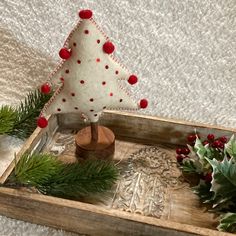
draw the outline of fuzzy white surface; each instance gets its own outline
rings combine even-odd
[[[138,0],[102,1],[89,0],[85,1],[77,0],[20,0],[0,0],[0,7],[0,89],[0,104],[11,104],[15,105],[25,96],[26,92],[39,85],[46,80],[48,74],[59,60],[58,52],[71,29],[75,24],[77,17],[76,13],[79,8],[88,8],[93,9],[95,20],[100,24],[116,45],[116,56],[140,77],[139,84],[131,88],[135,98],[146,97],[150,103],[149,108],[143,112],[148,114],[214,124],[232,127],[236,127],[236,98],[235,94],[236,80],[236,0],[184,0],[180,1],[172,0],[154,0],[148,1]],[[0,235],[8,236],[19,235],[73,235],[69,233],[10,219],[0,216]],[[8,148],[10,156],[19,143],[12,141]],[[0,155],[6,155],[6,148],[0,150]]]

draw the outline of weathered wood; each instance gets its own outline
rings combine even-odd
[[[129,235],[152,236],[160,235],[171,236],[178,235],[180,236],[195,235],[227,236],[232,234],[222,233],[204,228],[195,227],[187,224],[183,224],[137,215],[115,210],[109,210],[89,204],[72,201],[25,192],[20,190],[16,190],[5,188],[1,188],[0,195],[0,210],[1,214],[19,219],[22,219],[27,221],[80,233],[99,236],[110,235],[114,236]]]
[[[214,230],[217,220],[214,214],[207,212],[205,207],[199,204],[199,199],[192,192],[187,184],[177,185],[165,184],[165,178],[179,179],[180,175],[176,166],[174,150],[175,145],[186,143],[186,136],[196,129],[202,138],[209,133],[213,133],[217,136],[225,136],[230,137],[236,130],[228,128],[172,120],[118,112],[106,112],[101,121],[106,126],[111,128],[117,137],[116,144],[115,161],[126,167],[128,171],[133,168],[127,183],[132,182],[132,175],[135,181],[135,188],[127,188],[126,183],[122,185],[122,178],[118,183],[116,195],[121,194],[121,198],[128,194],[132,194],[132,201],[128,202],[122,211],[114,209],[115,205],[119,206],[114,197],[110,203],[99,206],[30,193],[24,190],[16,190],[5,188],[0,188],[0,213],[7,216],[25,220],[35,223],[41,224],[81,233],[93,235],[185,235],[194,234],[220,236],[231,235]],[[33,150],[51,152],[56,151],[59,159],[66,162],[76,162],[73,133],[63,134],[68,128],[79,129],[86,126],[83,122],[79,123],[76,116],[70,115],[65,116],[59,115],[58,120],[60,129],[55,133],[57,126],[57,117],[51,116],[48,129],[37,129],[26,143],[21,151],[17,156],[17,161],[23,152]],[[166,187],[159,190],[164,192],[163,210],[160,214],[160,219],[151,216],[145,216],[140,207],[145,205],[145,196],[155,203],[156,191],[151,184],[155,182],[160,178]],[[2,184],[12,171],[15,163],[13,161],[0,179]],[[141,191],[139,201],[135,200],[134,191]],[[164,166],[164,172],[158,176],[157,172]],[[150,151],[154,153],[149,157],[144,155]],[[153,196],[148,194],[153,192]]]
[[[189,222],[193,225],[201,227],[216,228],[216,220],[214,214],[206,211],[205,207],[200,205],[198,197],[190,190],[189,186],[181,177],[181,172],[176,165],[175,152],[172,147],[161,146],[159,145],[151,146],[133,142],[129,142],[121,140],[116,140],[116,151],[114,155],[114,159],[115,163],[119,163],[118,166],[120,170],[120,177],[117,182],[117,186],[110,198],[103,201],[103,206],[106,208],[119,209],[133,214],[138,212],[140,214],[165,219],[170,221],[184,223]],[[73,144],[73,135],[62,130],[55,137],[51,144],[45,148],[48,152],[62,146],[67,151],[57,154],[58,158],[64,162],[70,162],[77,161],[74,156],[75,148]],[[86,201],[95,204],[99,204],[89,199],[85,199]]]
[[[23,142],[18,140],[15,138],[8,135],[0,135],[0,176],[2,176],[6,169],[12,161],[14,158],[15,153],[19,151],[21,146],[22,146]]]
[[[15,165],[19,160],[23,153],[24,154],[26,152],[30,153],[33,149],[39,146],[41,146],[48,142],[55,132],[57,127],[58,127],[57,122],[57,117],[55,116],[50,116],[49,120],[49,124],[51,124],[45,129],[36,128],[36,129],[32,134],[29,139],[26,140],[23,146],[20,151],[19,151],[15,157],[12,157],[12,160],[10,164],[6,169],[4,173],[0,176],[0,184],[3,184],[11,173],[15,166]]]
[[[101,119],[101,124],[110,128],[114,132],[116,137],[121,137],[127,139],[136,140],[141,142],[152,143],[170,144],[181,145],[186,142],[187,135],[194,133],[196,128],[198,133],[202,137],[206,137],[208,133],[213,133],[217,136],[223,136],[230,137],[232,133],[236,133],[236,129],[222,127],[204,124],[162,118],[149,116],[140,115],[122,112],[105,112]],[[67,128],[78,129],[85,126],[82,120],[78,120],[77,116],[72,114],[66,115],[60,114],[58,117],[59,126]]]

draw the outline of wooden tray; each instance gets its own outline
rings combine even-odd
[[[120,235],[190,235],[194,234],[207,235],[231,235],[231,234],[219,232],[215,230],[218,220],[216,215],[208,212],[205,206],[201,205],[197,196],[193,194],[188,184],[184,181],[176,164],[175,155],[175,149],[177,145],[185,144],[187,135],[197,130],[201,137],[205,137],[209,133],[213,133],[217,136],[223,135],[230,137],[235,130],[218,127],[138,115],[118,112],[106,112],[101,120],[102,124],[112,129],[116,136],[116,143],[115,160],[120,169],[121,176],[110,197],[102,203],[93,204],[69,200],[33,193],[26,189],[13,189],[4,187],[0,187],[0,214],[10,217],[88,235]],[[86,125],[75,115],[50,116],[48,128],[44,129],[37,128],[21,149],[16,157],[17,161],[25,151],[38,152],[52,152],[64,161],[75,161],[75,153],[74,137],[75,131]],[[0,183],[4,183],[14,169],[15,161],[12,161],[0,178]]]

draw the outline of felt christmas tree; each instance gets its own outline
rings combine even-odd
[[[93,140],[92,144],[98,141],[99,130],[97,126],[97,122],[104,109],[119,109],[136,110],[140,108],[146,108],[148,104],[147,99],[141,99],[139,103],[135,102],[122,87],[119,80],[126,80],[129,84],[134,85],[138,80],[137,76],[130,73],[112,54],[115,50],[115,46],[97,24],[92,17],[93,14],[91,10],[81,10],[79,13],[80,20],[67,38],[62,49],[60,50],[59,54],[62,59],[62,61],[50,76],[48,81],[42,85],[41,90],[44,94],[50,92],[52,84],[58,85],[54,95],[44,107],[37,122],[39,127],[43,128],[47,126],[47,120],[45,117],[50,114],[61,113],[77,113],[81,116],[87,118],[91,123],[92,134],[89,138]]]

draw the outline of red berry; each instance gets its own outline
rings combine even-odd
[[[105,43],[104,43],[103,47],[103,51],[108,54],[111,54],[115,49],[115,47],[112,42],[108,41]]]
[[[188,155],[190,152],[189,148],[184,148],[183,147],[182,152],[184,155]]]
[[[59,51],[59,55],[61,58],[66,60],[70,58],[71,54],[71,50],[70,52],[67,48],[63,48]]]
[[[138,80],[136,76],[135,75],[131,75],[128,80],[128,83],[132,85],[136,83],[137,83]]]
[[[218,148],[220,146],[221,142],[219,140],[215,140],[212,144],[213,149],[214,148]]]
[[[214,148],[217,148],[217,143],[213,142],[211,146]]]
[[[220,140],[216,140],[217,146],[218,147],[220,147],[222,143]]]
[[[82,19],[90,19],[91,18],[93,14],[91,10],[87,9],[85,10],[83,10],[79,11],[79,17]]]
[[[142,99],[141,101],[140,99],[140,108],[144,109],[145,108],[148,106],[148,101],[146,99]]]
[[[48,124],[48,122],[45,117],[39,117],[37,120],[37,126],[41,128],[45,128]]]
[[[51,89],[50,85],[47,83],[46,83],[42,85],[41,88],[41,93],[46,94],[50,93]]]
[[[207,173],[204,177],[205,182],[206,182],[210,183],[212,180],[212,173]]]
[[[181,163],[183,160],[184,158],[180,155],[178,155],[176,156],[177,162]]]
[[[209,141],[214,141],[215,138],[214,134],[209,134],[208,133],[207,138]]]
[[[182,148],[177,148],[176,151],[176,153],[180,155],[180,154],[184,154],[182,152]]]
[[[223,136],[218,139],[223,143],[227,143],[228,140],[227,139],[225,136]]]
[[[219,148],[224,149],[224,143],[220,142],[218,146]]]
[[[204,146],[208,144],[209,144],[209,143],[206,139],[203,143]]]
[[[188,141],[192,143],[193,142],[196,140],[196,136],[197,135],[193,134],[191,135],[190,135],[187,137]]]

